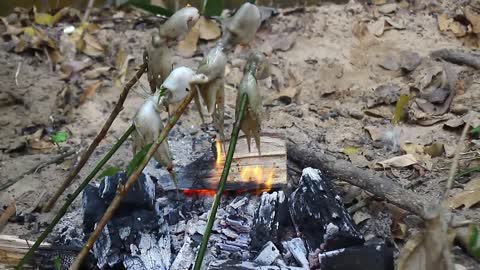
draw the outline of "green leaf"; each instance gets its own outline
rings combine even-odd
[[[477,167],[471,167],[464,170],[458,173],[456,177],[459,177],[467,175],[473,172],[480,172],[480,166],[475,166]]]
[[[62,263],[60,258],[58,255],[54,257],[53,262],[55,270],[61,270]]]
[[[59,131],[57,132],[51,136],[51,140],[52,142],[57,144],[58,143],[63,142],[67,140],[68,136],[67,132],[63,131]]]
[[[169,10],[162,7],[150,4],[148,0],[130,0],[126,3],[134,6],[149,12],[157,15],[161,15],[169,17],[174,14],[173,13],[173,12]]]
[[[220,16],[224,8],[224,0],[203,0],[202,3],[202,14],[206,16]]]
[[[473,135],[479,135],[480,133],[480,126],[478,126],[470,130],[470,133]]]
[[[400,121],[401,117],[406,105],[407,105],[409,100],[409,96],[404,94],[405,95],[400,95],[400,96],[396,104],[395,111],[393,117],[391,121],[391,124],[394,125],[398,123]]]
[[[127,177],[128,177],[137,169],[141,162],[145,157],[148,151],[152,145],[152,143],[151,143],[142,147],[140,151],[135,154],[133,158],[130,162],[127,167]]]
[[[105,169],[98,177],[98,178],[102,178],[115,175],[116,174],[122,170],[117,167],[109,167]]]

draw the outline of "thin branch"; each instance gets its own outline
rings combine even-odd
[[[467,132],[470,126],[470,119],[468,119],[466,123],[456,147],[455,152],[454,158],[453,158],[450,169],[447,183],[445,191],[439,204],[441,208],[442,203],[446,198],[448,195],[448,193],[452,186],[455,175],[457,171],[458,164],[461,153],[462,152],[464,148],[464,144],[463,143],[466,137]]]
[[[82,21],[83,22],[87,22],[95,1],[96,0],[89,0],[88,4],[85,11]]]
[[[24,178],[27,175],[31,174],[36,173],[41,169],[51,164],[53,164],[58,163],[62,161],[66,158],[76,153],[76,150],[72,150],[64,153],[56,157],[51,160],[45,162],[41,162],[36,165],[27,171],[16,177],[8,181],[4,184],[0,186],[0,191],[2,191]]]
[[[96,166],[94,169],[80,185],[75,191],[74,193],[67,197],[67,200],[51,222],[29,250],[18,264],[16,269],[22,269],[23,265],[29,262],[32,256],[36,250],[41,244],[52,230],[65,214],[70,206],[77,197],[107,162],[119,148],[135,129],[133,124],[122,136],[112,148],[102,159]]]
[[[42,211],[47,212],[51,210],[55,204],[58,199],[62,194],[65,190],[72,182],[86,163],[93,152],[98,145],[103,139],[111,126],[113,122],[118,115],[123,109],[123,105],[125,101],[130,90],[140,78],[146,70],[147,66],[144,62],[139,68],[135,75],[125,86],[119,98],[115,107],[111,113],[108,119],[103,126],[101,130],[85,152],[84,152],[75,168],[71,171],[61,186],[47,204],[43,207]]]
[[[209,215],[206,227],[203,236],[201,244],[194,266],[193,270],[200,270],[208,243],[209,239],[216,215],[217,210],[220,202],[221,197],[223,193],[226,181],[227,180],[234,154],[240,128],[240,123],[244,115],[247,105],[248,98],[247,94],[243,94],[242,97],[239,111],[239,115],[234,124],[234,127],[232,131],[230,142],[224,166],[215,197]]]
[[[188,105],[196,95],[197,91],[190,91],[188,96],[183,100],[167,123],[165,127],[161,132],[156,140],[149,149],[145,157],[140,164],[130,176],[123,187],[118,186],[117,194],[106,211],[101,219],[97,224],[94,231],[90,236],[84,247],[82,249],[73,263],[70,267],[70,270],[79,270],[83,260],[93,246],[95,242],[98,238],[101,232],[113,215],[116,210],[119,206],[122,199],[134,184],[159,146],[167,137],[169,132],[177,122],[188,106]]]
[[[0,216],[0,233],[1,233],[8,222],[9,218],[14,215],[16,211],[16,206],[15,201],[12,201],[10,204],[3,212]]]

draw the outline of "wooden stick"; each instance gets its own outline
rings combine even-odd
[[[248,98],[247,94],[243,94],[241,100],[238,117],[235,122],[232,132],[229,146],[227,154],[226,159],[222,173],[210,212],[204,234],[203,235],[201,244],[194,266],[193,270],[199,270],[203,261],[208,242],[214,222],[221,197],[223,193],[230,169],[234,154],[240,128],[240,124],[245,112],[247,104]]]
[[[76,198],[83,190],[113,155],[136,128],[132,125],[122,136],[112,148],[102,159],[96,166],[94,169],[80,185],[75,191],[74,193],[67,197],[67,200],[51,222],[44,231],[35,242],[22,259],[17,265],[16,269],[22,269],[23,265],[29,262],[32,256],[36,250],[41,244],[52,230],[65,214],[70,206]]]
[[[442,50],[432,51],[431,56],[435,58],[439,58],[452,63],[460,65],[466,65],[476,69],[480,69],[480,55],[479,55],[463,52],[459,50],[441,49]]]
[[[0,233],[2,232],[7,223],[10,218],[10,217],[14,215],[16,211],[16,208],[15,201],[12,201],[10,204],[4,211],[0,216]]]
[[[78,270],[83,260],[91,249],[98,238],[101,232],[107,223],[112,217],[115,211],[119,206],[121,201],[128,191],[136,181],[161,143],[166,139],[170,130],[172,129],[197,93],[197,91],[190,91],[188,96],[182,102],[178,107],[167,123],[165,127],[161,132],[156,140],[149,149],[145,157],[140,164],[130,176],[123,187],[119,187],[116,195],[100,221],[96,225],[95,229],[71,266],[69,270]]]
[[[75,168],[71,171],[61,186],[47,204],[43,207],[42,211],[47,212],[51,210],[55,204],[58,199],[69,185],[70,185],[83,167],[86,163],[93,152],[98,145],[103,139],[111,126],[113,122],[118,115],[123,109],[123,105],[125,101],[130,90],[133,86],[140,78],[146,70],[147,66],[144,62],[139,68],[135,75],[125,86],[119,98],[115,107],[111,113],[108,119],[103,126],[101,130],[97,135],[93,142],[90,145],[88,149],[84,152]]]

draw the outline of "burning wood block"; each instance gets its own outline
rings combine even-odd
[[[252,240],[251,245],[251,250],[254,252],[259,252],[265,244],[269,241],[276,243],[280,242],[278,235],[280,225],[288,214],[286,204],[286,198],[282,190],[277,192],[268,193],[264,192],[261,197],[259,206],[254,218],[253,227],[250,234]]]
[[[223,270],[227,269],[232,270],[305,270],[304,268],[288,266],[277,266],[273,265],[269,266],[263,266],[257,263],[253,262],[246,261],[224,260],[213,261],[208,267],[207,270]]]
[[[291,196],[289,209],[297,234],[301,236],[306,242],[309,252],[314,252],[318,249],[327,251],[356,245],[360,245],[364,243],[364,239],[350,216],[342,204],[341,199],[334,191],[327,179],[323,176],[319,170],[311,168],[304,168],[299,187],[293,192]]]
[[[277,134],[268,134],[266,133],[261,136],[261,149],[262,154],[260,157],[256,147],[252,145],[251,152],[248,151],[247,143],[244,136],[240,137],[237,142],[236,149],[226,185],[225,190],[230,191],[234,190],[251,191],[258,191],[274,189],[279,189],[285,186],[287,181],[286,154],[286,144],[284,138]],[[183,167],[175,168],[180,188],[187,193],[191,190],[197,190],[194,194],[199,192],[198,190],[206,190],[205,193],[211,195],[208,190],[216,190],[224,166],[226,149],[223,149],[222,143],[218,142],[209,149],[206,149],[205,154]],[[149,165],[144,172],[157,178],[164,189],[169,190],[175,189],[168,175],[162,170],[156,169],[155,166]],[[228,147],[230,141],[226,140],[225,145]]]

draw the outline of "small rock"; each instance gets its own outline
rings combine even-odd
[[[397,9],[397,4],[393,3],[388,3],[390,4],[385,4],[381,6],[378,7],[378,11],[383,14],[387,14],[395,12]]]

